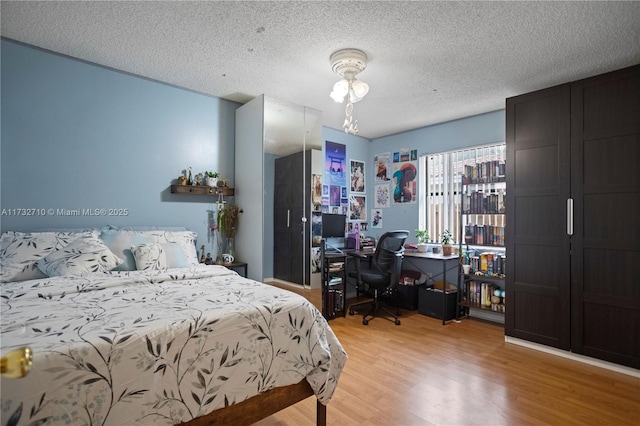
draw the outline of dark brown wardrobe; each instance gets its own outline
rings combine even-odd
[[[311,219],[303,222],[299,219],[303,217],[310,218],[310,188],[306,198],[302,196],[306,188],[302,185],[311,183],[311,152],[307,151],[306,156],[304,152],[295,153],[275,160],[274,224],[274,278],[294,283],[301,284],[309,283],[310,248],[309,243],[310,227]]]
[[[507,213],[509,218],[506,229],[507,265],[505,335],[640,369],[640,64],[626,69],[506,99],[507,187]]]

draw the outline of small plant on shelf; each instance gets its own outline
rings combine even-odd
[[[453,242],[453,236],[449,230],[445,229],[443,233],[441,235],[441,239],[443,255],[447,256],[451,255],[452,249],[451,243]]]
[[[204,174],[205,178],[205,182],[208,186],[213,187],[217,186],[218,179],[219,177],[219,173],[217,172],[213,172],[205,171]]]
[[[428,230],[424,230],[416,229],[415,232],[416,237],[418,241],[417,247],[419,252],[426,252],[427,250],[427,243],[430,237],[429,234]]]

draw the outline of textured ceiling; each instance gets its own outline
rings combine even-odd
[[[504,108],[507,97],[640,63],[640,2],[424,2],[260,1],[256,2],[180,1],[165,2],[149,1],[19,2],[1,1],[1,34],[5,37],[120,70],[212,95],[244,103],[262,93],[322,111],[324,126],[341,129],[345,108],[328,97],[337,76],[330,71],[329,57],[335,50],[351,47],[365,51],[370,62],[359,78],[371,85],[369,94],[354,106],[362,137],[375,138],[445,121]]]

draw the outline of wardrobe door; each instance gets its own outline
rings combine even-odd
[[[303,192],[306,188],[305,184],[308,180],[304,178],[304,164],[305,152],[301,152],[291,155],[294,174],[291,184],[292,195],[290,204],[291,208],[291,224],[290,228],[291,250],[287,255],[291,261],[291,278],[288,280],[297,284],[305,284],[305,279],[304,275],[305,267],[305,241],[308,242],[304,237],[304,224],[302,219],[305,215],[303,202],[304,198]]]
[[[570,349],[570,257],[569,236],[567,232],[567,201],[569,197],[570,149],[570,85],[567,84],[507,99],[506,104],[507,191],[506,208],[508,219],[506,229],[507,266],[506,273],[506,304],[505,333],[510,336],[563,349]]]
[[[301,196],[303,177],[303,152],[276,159],[275,164],[274,218],[274,278],[300,284],[303,284],[303,229],[304,225],[300,220],[303,215],[302,194]]]
[[[572,83],[571,176],[571,190],[574,203],[574,234],[572,238],[572,269],[571,274],[572,302],[572,351],[640,369],[640,94],[640,65],[627,69]]]

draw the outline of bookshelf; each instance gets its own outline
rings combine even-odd
[[[506,186],[504,162],[496,160],[465,167],[465,174],[462,179],[459,241],[461,257],[460,268],[460,298],[459,303],[464,309],[465,315],[469,315],[471,310],[490,311],[499,314],[505,314],[505,266],[506,262],[505,241],[506,212],[505,208],[506,194]],[[468,265],[469,270],[465,271],[462,265]]]
[[[345,303],[346,287],[346,254],[342,253],[328,253],[326,250],[326,243],[322,238],[321,245],[322,283],[322,313],[327,320],[346,315]]]

